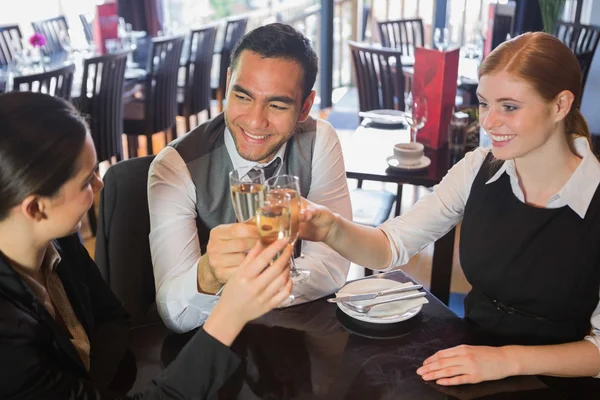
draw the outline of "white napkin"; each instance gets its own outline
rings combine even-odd
[[[350,310],[352,314],[373,317],[385,317],[401,315],[412,309],[428,303],[428,300],[424,297],[420,298],[405,300],[383,304],[374,307],[367,313],[358,313]],[[374,299],[350,302],[351,304],[358,305],[368,305],[391,299],[398,298],[411,294],[418,293],[418,290],[415,290],[387,296],[381,296]],[[408,286],[413,286],[412,282],[398,284],[397,288]],[[342,295],[349,295],[345,293]]]

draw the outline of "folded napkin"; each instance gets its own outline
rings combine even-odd
[[[402,300],[379,305],[372,308],[368,314],[355,312],[346,308],[353,316],[384,317],[398,316],[403,314],[412,309],[428,303],[428,300],[424,297],[416,298],[417,299]],[[418,290],[405,292],[386,296],[381,296],[374,299],[350,302],[351,304],[358,305],[368,305],[396,298],[400,298],[410,294],[418,293]],[[414,285],[412,282],[398,284],[397,288]],[[347,292],[340,295],[349,295]],[[352,293],[356,295],[361,293]]]

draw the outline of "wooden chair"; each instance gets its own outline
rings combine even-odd
[[[46,40],[46,44],[43,48],[44,55],[50,55],[56,53],[65,51],[63,44],[66,40],[70,41],[70,37],[68,31],[69,27],[64,16],[60,16],[31,23],[34,31],[45,36]]]
[[[395,20],[381,21],[377,22],[381,43],[385,47],[400,49],[402,55],[409,56],[414,56],[414,48],[417,46],[424,47],[424,29],[422,19],[403,19],[401,20]]]
[[[18,25],[8,25],[4,26],[0,26],[0,65],[6,65],[12,62],[15,58],[17,53],[22,51],[22,35]]]
[[[186,125],[186,132],[190,131],[191,127],[190,119],[193,114],[197,117],[198,113],[207,110],[209,119],[211,115],[210,105],[212,96],[211,89],[211,79],[212,61],[217,30],[217,26],[211,26],[191,31],[188,49],[189,57],[185,66],[185,75],[184,86],[178,90],[178,115],[184,116]]]
[[[582,73],[582,92],[585,87],[592,60],[600,40],[600,26],[569,23],[560,21],[555,24],[554,35],[572,50],[578,59]]]
[[[40,73],[15,77],[13,81],[13,91],[22,91],[39,92],[44,93],[70,101],[71,97],[71,93],[75,68],[75,64],[70,64],[53,70]]]
[[[359,107],[361,111],[366,111],[380,109],[387,109],[404,110],[404,97],[405,81],[402,66],[401,58],[403,54],[400,49],[378,48],[355,42],[349,41],[359,99]],[[362,180],[358,180],[358,189],[351,193],[351,199],[354,210],[366,210],[370,209],[376,211],[371,213],[371,220],[361,222],[366,225],[377,226],[387,219],[390,214],[394,199],[396,202],[395,215],[399,215],[402,192],[402,185],[398,184],[396,196],[386,191],[366,191],[362,189]]]
[[[222,47],[220,53],[219,76],[218,84],[212,88],[215,89],[215,97],[219,104],[219,112],[223,111],[223,102],[225,95],[225,90],[227,78],[227,70],[229,66],[231,54],[235,46],[245,33],[248,20],[245,16],[244,18],[232,19],[228,20],[225,29]]]
[[[184,39],[182,35],[174,37],[164,37],[152,39],[147,68],[148,72],[144,86],[143,98],[125,104],[124,111],[124,130],[128,138],[129,157],[137,156],[138,135],[146,136],[148,155],[153,154],[152,134],[163,131],[167,142],[167,131],[175,132],[177,109],[177,81],[181,55]]]
[[[378,109],[389,109],[404,110],[404,102],[405,80],[403,75],[401,58],[403,54],[400,49],[378,48],[350,41],[349,42],[359,98],[359,105],[360,111],[366,111]]]
[[[111,164],[113,156],[119,163],[123,158],[122,142],[123,122],[123,86],[127,57],[130,52],[126,51],[85,59],[83,66],[83,74],[81,86],[81,94],[78,100],[79,110],[87,116],[99,163],[108,160]],[[88,212],[91,232],[95,237],[97,226],[97,221],[94,208],[92,206]]]

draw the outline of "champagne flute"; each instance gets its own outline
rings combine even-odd
[[[230,190],[233,208],[235,212],[238,222],[254,224],[257,209],[263,206],[265,198],[265,177],[262,169],[255,169],[251,167],[241,167],[231,171],[229,175],[230,185]]]
[[[300,221],[301,200],[299,178],[296,176],[284,174],[272,177],[265,182],[269,198],[282,198],[288,196],[290,197],[291,225],[290,240],[290,244],[294,245],[298,237]],[[290,273],[290,278],[294,284],[302,283],[309,279],[311,271],[303,269],[298,269],[295,264],[294,256],[292,255],[290,262],[291,266]]]
[[[411,128],[411,141],[416,142],[418,130],[425,126],[427,119],[427,103],[424,97],[414,96],[410,92],[405,95],[405,117],[406,121]]]
[[[290,240],[290,236],[292,224],[291,218],[292,198],[290,194],[283,195],[267,196],[261,207],[256,210],[255,220],[261,244],[266,247],[278,240],[285,239]],[[294,295],[290,294],[287,299],[278,306],[281,307],[291,304],[295,299]],[[274,261],[281,255],[280,251],[273,260]]]

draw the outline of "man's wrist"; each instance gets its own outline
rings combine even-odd
[[[201,257],[198,263],[197,278],[197,288],[199,293],[212,294],[216,294],[220,290],[222,286],[217,280],[212,273],[209,262],[207,253],[201,256]]]
[[[332,213],[333,217],[333,221],[328,232],[326,237],[324,241],[324,243],[331,247],[334,247],[334,244],[336,240],[338,233],[341,217],[340,215],[336,213]]]

